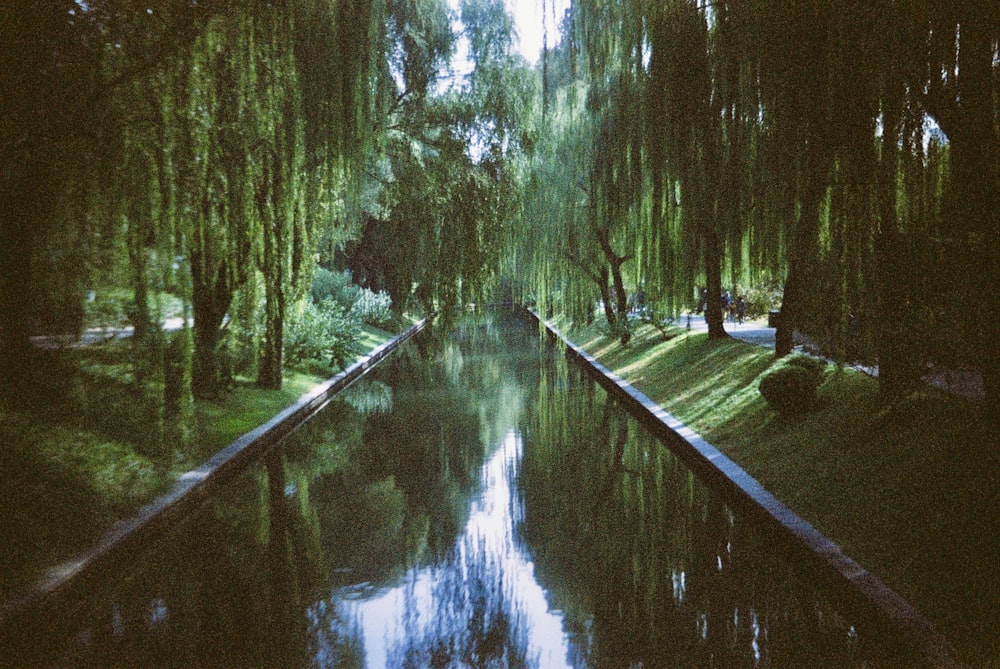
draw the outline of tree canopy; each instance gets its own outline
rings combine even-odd
[[[693,0],[601,0],[571,3],[535,67],[514,52],[514,23],[501,0],[462,0],[454,10],[442,0],[290,0],[276,3],[11,0],[0,7],[0,48],[14,67],[4,68],[0,134],[0,351],[6,389],[25,381],[22,361],[32,335],[82,329],[89,290],[128,289],[139,379],[157,393],[179,351],[193,395],[212,398],[236,371],[253,374],[262,387],[281,385],[284,321],[307,291],[315,267],[350,271],[359,284],[389,293],[396,313],[444,308],[485,299],[516,299],[591,319],[595,305],[625,342],[633,306],[661,321],[703,311],[712,337],[726,337],[722,296],[778,290],[777,354],[791,350],[793,332],[807,333],[832,357],[878,363],[886,399],[906,394],[925,363],[976,366],[983,374],[990,406],[996,408],[1000,374],[991,296],[1000,293],[1000,64],[1000,17],[990,1],[890,3]],[[178,335],[163,332],[159,295],[182,300],[189,325]]]
[[[795,330],[812,336],[829,356],[877,363],[887,399],[906,394],[926,363],[975,366],[982,370],[991,407],[997,404],[997,326],[982,298],[998,291],[998,108],[1000,19],[990,3],[717,2],[713,1],[571,2],[560,45],[546,52],[546,99],[545,148],[536,154],[525,191],[528,200],[520,229],[534,279],[523,289],[545,303],[614,302],[623,288],[610,277],[621,271],[626,290],[651,302],[659,318],[705,309],[710,336],[725,336],[719,294],[775,285],[781,289],[776,353],[788,353]],[[576,142],[582,142],[572,167],[560,163]],[[585,243],[615,249],[602,255],[580,251]],[[618,328],[623,314],[607,309],[608,321]],[[590,218],[579,211],[585,200],[594,211]]]

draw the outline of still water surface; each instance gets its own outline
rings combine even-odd
[[[540,340],[536,330],[509,314],[471,316],[446,334],[422,334],[290,437],[281,450],[184,526],[157,555],[138,564],[133,575],[96,595],[91,617],[59,655],[61,666],[500,667],[869,667],[888,661],[781,559],[756,530],[558,351]]]

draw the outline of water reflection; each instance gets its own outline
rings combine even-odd
[[[289,439],[280,452],[215,499],[153,557],[140,564],[127,582],[116,581],[94,597],[93,614],[60,666],[341,667],[875,667],[878,654],[772,551],[763,539],[565,357],[539,344],[537,332],[511,320],[479,318],[464,322],[450,335],[422,337],[335,401]]]
[[[522,452],[521,434],[511,429],[482,469],[482,491],[472,500],[468,522],[449,556],[435,565],[410,569],[400,583],[392,587],[375,588],[366,583],[339,589],[314,608],[310,617],[316,626],[313,638],[325,640],[317,649],[318,665],[328,666],[334,639],[353,636],[360,639],[366,667],[424,667],[509,666],[568,667],[562,614],[549,609],[545,591],[535,578],[532,558],[514,539],[517,500],[511,489]]]
[[[834,667],[873,666],[849,626],[784,564],[760,536],[696,478],[689,469],[601,391],[577,378],[583,373],[557,359],[542,373],[536,401],[526,421],[530,427],[518,488],[525,514],[520,533],[531,551],[555,604],[565,611],[575,666],[715,666],[726,667],[787,666]]]

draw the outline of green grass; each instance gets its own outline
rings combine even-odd
[[[819,390],[819,408],[802,416],[784,418],[768,407],[757,388],[761,375],[775,364],[772,351],[735,340],[710,341],[705,335],[672,329],[667,338],[651,326],[638,326],[630,346],[624,347],[595,328],[569,330],[574,340],[742,466],[775,495],[920,609],[955,645],[972,666],[998,666],[993,659],[1000,654],[1000,634],[993,625],[1000,610],[1000,577],[995,562],[1000,553],[1000,464],[995,442],[976,405],[928,386],[890,408],[880,406],[877,380],[852,369],[832,369]]]
[[[240,436],[269,420],[278,413],[298,400],[324,380],[334,375],[340,370],[325,364],[305,366],[300,370],[286,370],[281,390],[273,391],[258,388],[251,379],[238,378],[234,390],[216,401],[197,403],[196,411],[199,462],[205,459]],[[395,334],[367,325],[362,325],[360,336],[354,348],[355,357],[347,363],[348,367],[376,347],[390,340]]]
[[[134,377],[128,360],[133,350],[126,339],[80,349],[61,351],[38,350],[33,365],[37,378],[30,398],[17,409],[0,409],[0,466],[0,543],[0,599],[48,567],[89,547],[113,522],[127,517],[171,487],[178,475],[197,465],[240,436],[262,424],[340,370],[327,367],[286,371],[281,391],[258,389],[250,379],[238,378],[233,388],[214,401],[198,401],[195,406],[192,444],[164,457],[157,457],[142,440],[150,432],[143,402],[136,402]],[[355,349],[356,359],[393,337],[393,333],[365,326]]]

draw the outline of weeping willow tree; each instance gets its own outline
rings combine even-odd
[[[473,0],[461,3],[459,24],[467,41],[466,71],[447,71],[457,38],[444,2],[412,2],[408,0],[390,6],[391,57],[380,83],[387,88],[386,131],[370,170],[378,195],[360,240],[348,247],[348,264],[355,277],[373,289],[387,289],[398,311],[415,302],[424,310],[443,309],[481,299],[492,287],[513,212],[519,205],[515,159],[531,144],[524,120],[530,115],[535,97],[534,80],[521,60],[512,53],[512,21],[501,1]]]
[[[642,40],[613,39],[599,50],[584,51],[590,58],[577,60],[576,54],[593,21],[608,20],[623,21],[626,17],[609,6],[598,8],[610,12],[597,18],[588,14],[577,22],[570,13],[567,24],[580,32],[563,37],[564,44],[543,59],[542,71],[572,72],[577,62],[586,64],[575,79],[546,83],[548,97],[537,154],[532,163],[524,217],[525,231],[520,259],[532,267],[533,291],[543,311],[548,311],[552,302],[562,300],[564,309],[588,319],[596,297],[600,299],[609,327],[626,342],[631,338],[628,324],[629,292],[638,281],[635,267],[636,221],[644,216],[644,189],[642,129]],[[606,34],[621,35],[613,30]]]
[[[581,320],[589,319],[596,295],[603,299],[609,324],[615,321],[606,265],[590,229],[595,215],[589,190],[592,161],[591,120],[585,109],[585,86],[567,86],[555,94],[537,143],[525,186],[522,222],[512,246],[515,250],[508,258],[510,276],[519,276],[521,283],[517,288],[527,300],[534,297],[537,306],[545,315],[558,308]]]
[[[609,323],[627,332],[627,289],[646,291],[673,316],[692,300],[695,278],[701,276],[709,292],[707,317],[711,337],[724,336],[721,302],[721,282],[727,244],[741,250],[746,173],[744,157],[746,114],[741,96],[739,63],[735,60],[737,31],[727,29],[730,23],[724,2],[706,6],[694,2],[581,3],[573,6],[573,36],[564,36],[582,52],[579,61],[585,64],[578,75],[590,93],[586,113],[593,123],[591,156],[585,194],[592,207],[584,225],[602,254],[598,264],[588,254],[570,260],[601,286],[611,281],[611,289],[601,289]],[[634,258],[627,286],[622,265]]]
[[[927,66],[920,81],[924,95],[919,99],[927,113],[937,122],[949,143],[949,170],[945,209],[954,248],[950,251],[961,259],[958,272],[965,289],[958,292],[962,305],[958,331],[973,343],[975,364],[982,370],[988,406],[992,416],[1000,415],[1000,360],[995,353],[1000,327],[991,309],[983,307],[982,295],[996,295],[1000,289],[1000,132],[1000,102],[996,93],[1000,80],[998,45],[1000,41],[1000,17],[993,2],[977,1],[958,4],[931,1],[915,16],[907,16],[905,26],[917,26],[910,32],[923,38],[927,51],[918,62]]]
[[[397,314],[402,314],[408,307],[415,285],[425,284],[426,259],[431,256],[430,243],[445,195],[438,183],[443,176],[437,168],[442,151],[454,155],[456,148],[450,138],[439,136],[434,91],[454,49],[455,36],[452,32],[447,7],[443,2],[418,2],[414,0],[399,0],[388,4],[384,56],[377,70],[376,120],[379,130],[365,167],[366,190],[371,194],[362,210],[363,220],[359,239],[346,244],[346,262],[356,280],[373,289],[387,291]]]
[[[601,283],[600,254],[579,252],[582,230],[612,229],[619,248],[604,260],[633,259],[630,288],[648,291],[672,313],[692,298],[694,283],[707,286],[710,334],[724,335],[718,297],[727,271],[731,283],[777,279],[783,288],[776,354],[790,352],[795,330],[808,334],[832,357],[877,361],[885,398],[901,397],[916,383],[924,362],[973,360],[984,372],[988,396],[996,397],[995,319],[985,318],[979,295],[996,292],[998,140],[997,136],[998,18],[986,2],[875,6],[778,0],[748,4],[734,2],[612,0],[571,4],[562,45],[548,51],[542,69],[546,77],[546,117],[552,137],[571,131],[559,106],[570,86],[585,87],[590,98],[573,127],[589,125],[597,160],[581,163],[582,150],[570,161],[597,167],[585,177],[560,164],[571,154],[550,138],[535,163],[528,191],[531,201],[518,260],[529,266],[538,295],[583,296],[579,283]],[[587,184],[582,195],[570,196],[572,180]],[[972,268],[983,263],[991,270],[985,282]],[[587,201],[594,203],[593,220],[579,214]],[[635,94],[641,105],[621,104]],[[962,345],[942,345],[949,336]]]
[[[679,255],[701,255],[706,292],[705,315],[711,338],[725,337],[722,306],[722,278],[727,241],[740,260],[747,180],[745,172],[747,109],[757,108],[744,102],[741,78],[745,73],[737,59],[739,33],[734,27],[734,13],[725,2],[708,5],[692,2],[673,2],[655,6],[650,23],[650,71],[649,114],[657,119],[649,124],[647,139],[652,159],[650,169],[654,182],[654,217],[662,228],[666,223],[667,200],[679,191],[679,229],[675,225],[673,239],[666,243],[675,265]],[[670,286],[677,287],[677,269],[668,267]]]
[[[283,325],[289,305],[302,295],[311,270],[313,247],[322,230],[344,225],[333,213],[335,201],[346,199],[371,131],[371,82],[381,45],[381,14],[378,4],[304,0],[259,10],[246,9],[215,18],[200,35],[188,57],[177,63],[173,158],[184,257],[189,261],[194,328],[193,386],[197,396],[212,397],[232,374],[225,339],[227,319],[263,319],[256,382],[266,388],[280,388],[282,378]],[[262,314],[257,312],[257,286],[263,287]],[[243,322],[242,332],[257,331]],[[238,296],[241,308],[230,313]]]
[[[43,261],[39,253],[60,248],[63,254],[75,251],[84,256],[86,235],[76,240],[80,211],[67,196],[85,177],[89,165],[99,160],[106,146],[113,153],[117,145],[113,132],[116,121],[111,109],[105,106],[106,99],[93,96],[100,83],[100,41],[97,29],[91,22],[75,20],[71,13],[74,3],[63,1],[30,2],[17,0],[0,6],[0,48],[6,64],[0,78],[4,93],[0,102],[0,164],[4,165],[0,173],[0,383],[7,392],[30,377],[29,337],[35,324],[60,308],[40,298],[48,292],[46,278],[55,278],[55,271],[37,272]],[[60,294],[74,293],[79,306],[81,287],[73,281],[51,287]],[[72,331],[80,327],[80,313],[62,326]],[[4,399],[15,399],[20,393],[3,392]]]
[[[248,76],[254,47],[249,17],[237,15],[217,18],[199,39],[181,73],[179,131],[177,135],[175,163],[178,169],[181,227],[190,268],[194,340],[192,383],[197,397],[214,397],[225,383],[229,371],[221,360],[221,329],[236,292],[249,277],[254,241],[259,235],[258,220],[253,211],[252,149],[243,125],[254,100],[253,80]]]

